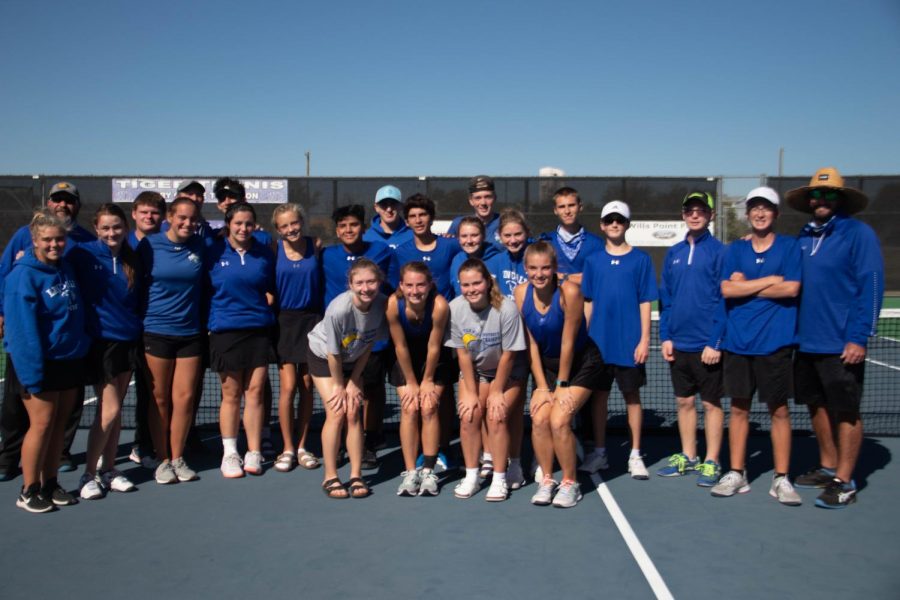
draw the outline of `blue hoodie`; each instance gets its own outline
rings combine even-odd
[[[29,248],[23,257],[17,261],[5,282],[4,311],[6,318],[4,346],[13,361],[18,378],[27,392],[38,393],[43,390],[44,364],[46,360],[72,360],[85,357],[92,342],[85,332],[85,311],[73,270],[65,260],[60,261],[59,267],[40,262]]]
[[[10,239],[0,259],[0,311],[2,310],[3,301],[4,279],[10,273],[15,262],[15,257],[19,252],[29,250],[33,245],[29,226],[26,225],[18,229]],[[76,223],[67,234],[67,244],[64,252],[64,256],[78,244],[92,241],[97,238],[90,232]],[[0,317],[4,314],[0,312]]]
[[[140,308],[142,278],[140,272],[135,273],[132,288],[128,288],[128,278],[120,257],[114,257],[104,242],[97,240],[89,243],[80,245],[65,256],[73,266],[79,280],[82,295],[86,305],[86,330],[92,338],[119,341],[134,341],[140,338],[142,331]]]
[[[400,227],[390,235],[384,231],[381,225],[381,216],[375,216],[372,220],[371,225],[363,235],[363,240],[369,242],[379,242],[388,245],[392,250],[396,250],[397,247],[413,239],[413,231],[400,219]]]
[[[659,286],[660,342],[672,341],[675,349],[685,352],[701,352],[706,346],[719,351],[724,336],[726,316],[724,299],[721,294],[721,272],[725,249],[723,244],[707,231],[691,245],[685,240],[674,245],[666,252]]]
[[[798,341],[800,351],[825,354],[841,354],[848,341],[866,347],[869,337],[875,335],[884,289],[884,266],[878,239],[872,228],[860,221],[838,213],[823,227],[805,226],[798,237],[802,258],[802,287],[798,323]]]

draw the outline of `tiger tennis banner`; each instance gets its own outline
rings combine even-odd
[[[154,191],[160,193],[168,202],[176,197],[178,188],[184,183],[191,181],[197,181],[206,188],[205,201],[215,202],[213,188],[216,178],[186,177],[176,178],[133,177],[112,179],[112,201],[118,203],[131,203],[138,194],[145,191]],[[238,178],[246,189],[247,202],[257,204],[281,204],[288,201],[288,179],[248,178]]]

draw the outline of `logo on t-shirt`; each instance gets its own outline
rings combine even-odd
[[[620,263],[620,259],[611,259],[610,264],[613,265],[619,265]]]

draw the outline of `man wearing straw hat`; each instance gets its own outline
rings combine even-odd
[[[811,214],[811,220],[802,230],[798,238],[802,255],[802,290],[798,322],[798,351],[795,358],[795,401],[807,404],[820,452],[820,466],[797,478],[795,483],[798,487],[825,488],[815,502],[821,508],[843,508],[856,501],[856,486],[852,476],[862,444],[863,428],[860,412],[867,340],[875,334],[884,288],[884,270],[879,241],[871,227],[850,216],[866,208],[869,199],[861,191],[845,186],[843,178],[834,167],[818,169],[807,186],[788,191],[784,198],[793,209]]]

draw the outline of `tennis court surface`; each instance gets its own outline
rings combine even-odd
[[[484,492],[466,501],[452,497],[453,474],[437,498],[400,498],[395,495],[402,464],[396,443],[381,452],[381,470],[365,473],[375,492],[367,499],[330,500],[320,492],[322,470],[279,473],[269,467],[263,477],[226,480],[219,474],[220,444],[213,436],[205,441],[205,453],[190,458],[202,477],[198,482],[163,487],[152,481],[152,472],[121,459],[119,466],[140,486],[138,491],[67,507],[49,515],[29,515],[13,505],[22,477],[0,485],[0,532],[8,549],[2,561],[2,598],[126,596],[132,598],[252,598],[257,597],[368,598],[654,598],[862,597],[896,598],[900,575],[900,524],[894,506],[900,478],[892,457],[900,450],[899,438],[866,438],[858,472],[859,502],[845,510],[829,511],[813,507],[816,490],[802,490],[804,506],[791,508],[780,505],[767,495],[772,472],[768,437],[751,435],[748,466],[752,492],[724,500],[713,498],[690,478],[632,481],[624,471],[627,448],[621,436],[609,439],[611,464],[598,491],[589,477],[581,479],[584,500],[569,510],[531,506],[532,483],[503,503],[485,503]],[[648,468],[658,468],[677,443],[674,435],[647,436],[644,446]],[[815,440],[796,436],[792,463],[799,472],[815,462]],[[79,472],[63,474],[60,481],[69,489],[76,488]],[[86,431],[77,438],[75,450],[83,453]],[[124,432],[121,454],[127,456],[129,432]]]

